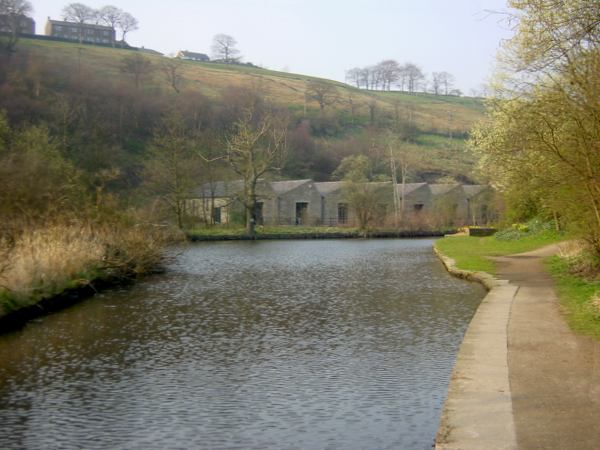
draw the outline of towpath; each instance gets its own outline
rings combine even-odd
[[[518,449],[592,449],[600,447],[600,342],[573,333],[562,315],[552,279],[543,269],[542,259],[559,251],[556,245],[530,252],[506,257],[495,258],[498,264],[498,278],[509,280],[512,285],[517,285],[518,289],[513,300],[508,325],[508,370],[513,413]]]

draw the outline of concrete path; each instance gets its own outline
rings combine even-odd
[[[558,247],[552,246],[535,251],[509,257],[498,258],[498,276],[520,286],[513,301],[508,328],[508,362],[511,396],[518,448],[525,449],[600,449],[600,342],[573,334],[561,314],[552,279],[543,271],[542,258],[557,253]]]
[[[552,279],[543,270],[542,259],[557,252],[558,246],[551,246],[532,252],[498,258],[498,280],[483,273],[471,273],[455,269],[452,260],[440,256],[450,272],[460,277],[482,281],[490,290],[469,326],[457,358],[436,442],[437,449],[600,449],[600,342],[573,334],[561,314]]]

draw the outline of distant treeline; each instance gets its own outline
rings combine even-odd
[[[417,92],[430,92],[436,95],[462,95],[461,91],[454,88],[455,79],[453,75],[445,71],[439,72],[433,72],[430,81],[418,65],[410,62],[402,64],[393,59],[389,59],[370,66],[352,68],[346,72],[346,80],[357,87],[365,89],[390,91],[394,87],[404,92],[414,93]]]

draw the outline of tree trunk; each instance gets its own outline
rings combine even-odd
[[[255,204],[253,206],[249,207],[246,208],[246,235],[251,238],[255,238],[256,233],[255,228],[256,225],[255,222],[254,214]]]

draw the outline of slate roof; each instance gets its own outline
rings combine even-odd
[[[462,185],[463,189],[467,198],[471,198],[477,195],[488,188],[488,186],[484,185]]]
[[[325,194],[329,194],[341,189],[342,188],[344,183],[341,181],[334,181],[332,182],[315,182],[314,185],[320,194],[324,195]]]
[[[273,181],[269,183],[271,187],[276,194],[282,194],[290,191],[307,183],[313,182],[309,179],[305,179],[303,180],[297,180],[277,181]]]
[[[192,52],[185,50],[187,51],[182,50],[178,52],[177,57],[180,58],[187,58],[204,61],[209,61],[210,59],[208,55],[201,53]]]
[[[421,183],[405,183],[404,188],[404,195],[407,195],[419,189],[427,186],[427,183],[423,182]],[[400,194],[402,193],[402,184],[397,184],[397,189]]]
[[[113,27],[98,24],[94,24],[86,23],[81,24],[77,22],[66,21],[62,21],[58,20],[49,19],[47,21],[53,25],[66,26],[75,26],[83,28],[92,29],[114,31]]]
[[[459,187],[461,186],[458,184],[430,184],[429,187],[432,194],[432,195],[437,196],[446,194]]]
[[[211,184],[209,183],[205,183],[192,191],[192,195],[196,197],[210,197],[214,195],[215,198],[232,197],[243,190],[243,183],[240,179],[235,181],[218,181]]]
[[[326,195],[331,194],[342,189],[344,185],[344,181],[322,182],[314,182],[310,179],[277,181],[269,181],[261,179],[258,183],[257,188],[257,194],[263,196],[271,194],[282,195],[308,183],[312,183],[313,185],[321,195]],[[408,195],[422,188],[428,188],[433,196],[437,196],[444,195],[456,189],[462,189],[467,198],[472,198],[490,187],[483,185],[438,184],[418,183],[406,183],[404,187],[404,195]],[[214,182],[211,190],[211,185],[207,183],[193,190],[191,194],[195,197],[209,197],[213,194],[215,198],[228,197],[232,197],[242,192],[244,187],[242,179],[232,181],[222,181]],[[379,189],[387,187],[391,187],[391,182],[372,182],[368,185],[373,189]],[[398,183],[397,188],[400,193],[402,189],[402,185]]]

